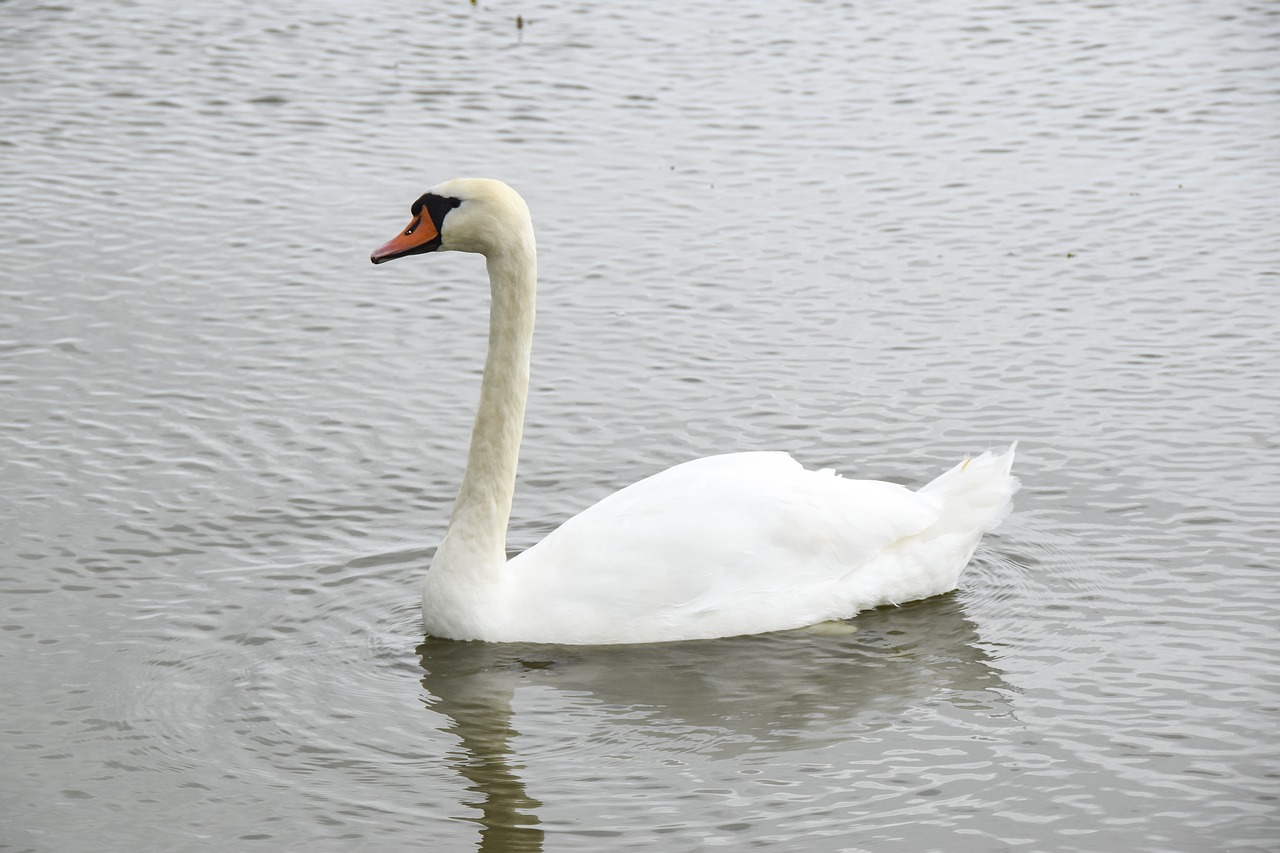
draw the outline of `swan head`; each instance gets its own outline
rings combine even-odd
[[[436,185],[412,203],[410,224],[389,241],[372,253],[371,260],[375,265],[401,257],[437,251],[456,251],[480,253],[487,256],[526,239],[532,244],[532,231],[528,209],[522,198],[503,182],[490,179],[458,178]]]

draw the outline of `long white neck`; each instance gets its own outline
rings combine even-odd
[[[536,278],[536,252],[532,229],[528,227],[513,232],[503,246],[488,253],[487,266],[492,291],[488,348],[465,473],[446,534],[434,558],[430,573],[436,581],[464,579],[487,580],[500,571],[506,562],[505,539],[512,504],[529,380],[529,368],[535,312]]]

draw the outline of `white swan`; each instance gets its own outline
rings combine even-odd
[[[585,644],[607,644],[686,640],[782,630],[850,617],[861,610],[919,599],[954,589],[981,536],[1006,516],[1017,481],[1010,473],[1014,450],[967,459],[916,492],[892,483],[845,479],[829,471],[808,471],[783,452],[737,452],[686,462],[621,490],[567,521],[539,543],[508,561],[505,548],[527,392],[536,285],[535,239],[527,206],[514,190],[495,180],[457,179],[437,185],[413,203],[410,226],[372,254],[374,264],[411,254],[454,250],[485,255],[491,288],[489,343],[465,473],[445,535],[424,582],[422,611],[427,634],[450,639]]]

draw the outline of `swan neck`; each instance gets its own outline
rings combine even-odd
[[[506,562],[505,538],[512,505],[529,381],[529,370],[535,313],[536,255],[531,231],[515,235],[508,245],[487,255],[491,300],[488,347],[465,472],[445,539],[437,553],[436,562],[453,559],[466,564],[473,571],[495,570]]]

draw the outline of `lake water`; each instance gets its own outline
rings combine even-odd
[[[7,851],[288,850],[1264,851],[1280,848],[1280,214],[1280,7],[1268,2],[748,3],[177,3],[155,0],[93,5],[15,0],[0,8],[0,848]],[[965,454],[1020,441],[1016,514],[983,544],[954,595],[857,616],[847,636],[802,632],[646,647],[576,648],[423,642],[417,592],[460,478],[483,352],[487,303],[483,266],[475,256],[421,257],[374,269],[367,255],[404,223],[409,203],[437,181],[469,173],[504,178],[529,199],[539,236],[542,275],[532,394],[509,546],[520,551],[576,511],[641,476],[714,451],[776,448],[849,474],[920,485]]]

